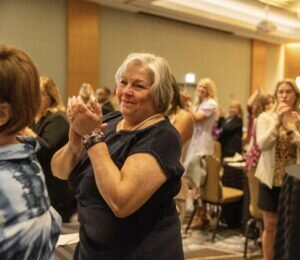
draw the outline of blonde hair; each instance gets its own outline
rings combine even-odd
[[[82,84],[79,90],[79,95],[84,103],[88,105],[95,99],[94,90],[91,84],[87,83],[82,83]],[[84,96],[81,94],[84,93]]]
[[[120,83],[120,80],[126,69],[129,63],[136,62],[146,66],[153,72],[154,76],[154,82],[150,89],[150,94],[153,101],[156,112],[161,113],[166,113],[168,110],[173,97],[172,78],[171,70],[169,65],[167,61],[163,58],[152,54],[146,53],[130,53],[127,57],[116,72],[115,77],[117,85]]]
[[[201,79],[200,79],[197,85],[197,87],[200,86],[205,86],[207,89],[208,94],[208,98],[211,98],[217,101],[216,88],[216,86],[213,80],[209,78],[203,78]],[[202,103],[202,101],[204,100],[197,96],[196,98],[196,102],[194,103],[198,104]]]
[[[231,107],[233,105],[237,106],[238,110],[238,117],[242,118],[243,120],[243,110],[241,104],[238,100],[235,100],[231,101]]]
[[[48,76],[45,75],[40,77],[40,82],[44,88],[44,90],[50,98],[50,105],[47,109],[53,113],[60,111],[65,111],[65,107],[62,101],[58,86],[56,84],[53,79]]]
[[[286,84],[290,86],[293,90],[295,94],[296,97],[295,102],[293,106],[293,110],[298,111],[299,111],[299,96],[300,94],[295,82],[293,79],[285,79],[280,81],[276,84],[276,85],[274,93],[275,103],[275,104],[272,110],[274,111],[276,110],[278,106],[277,93],[279,88],[282,84]]]

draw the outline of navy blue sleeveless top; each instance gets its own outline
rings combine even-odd
[[[86,260],[93,259],[165,259],[180,260],[184,258],[183,253],[179,219],[173,197],[179,192],[181,185],[180,179],[184,170],[180,162],[181,146],[181,140],[179,135],[168,119],[163,120],[144,129],[132,131],[122,130],[116,133],[116,125],[123,118],[119,112],[114,112],[107,115],[104,120],[108,125],[104,137],[112,159],[120,170],[126,159],[131,155],[137,153],[148,153],[154,156],[166,175],[167,180],[139,210],[125,218],[118,218],[113,213],[102,197],[96,185],[93,170],[87,154],[83,155],[82,159],[72,172],[69,178],[70,185],[75,192],[78,203],[78,210],[80,226],[80,242],[76,251],[75,259],[82,259]]]

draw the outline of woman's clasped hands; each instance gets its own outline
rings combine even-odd
[[[102,123],[102,119],[103,117],[100,104],[96,101],[92,101],[89,107],[83,103],[80,97],[74,96],[68,98],[67,113],[68,118],[70,122],[70,129],[69,136],[70,140],[75,147],[81,145],[81,138],[92,133],[94,129],[99,129],[103,130],[104,126]]]

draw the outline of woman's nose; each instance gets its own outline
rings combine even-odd
[[[130,84],[127,84],[123,90],[123,93],[130,95],[132,95],[132,88]]]

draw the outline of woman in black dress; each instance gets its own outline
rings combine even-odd
[[[52,168],[55,175],[63,179],[68,179],[76,194],[78,201],[78,207],[80,227],[80,241],[75,254],[76,259],[183,259],[183,253],[179,219],[173,199],[180,189],[180,179],[183,173],[183,168],[180,163],[181,141],[176,130],[164,115],[168,111],[173,93],[171,79],[171,72],[167,63],[163,58],[144,53],[136,53],[128,56],[116,73],[117,93],[120,104],[120,112],[114,112],[103,118],[99,105],[94,101],[91,108],[84,105],[80,99],[76,97],[70,98],[67,111],[71,124],[68,144],[54,155],[52,162]]]
[[[66,181],[61,180],[53,176],[50,165],[51,159],[55,152],[67,143],[68,140],[69,124],[65,111],[65,107],[62,102],[58,87],[54,81],[48,76],[41,76],[40,79],[41,103],[39,110],[31,127],[33,128],[26,128],[23,132],[24,135],[35,137],[39,143],[41,148],[36,154],[45,174],[46,183],[51,203],[54,208],[58,211],[62,218],[63,222],[69,222],[76,209],[76,201],[73,194]]]
[[[240,102],[236,101],[232,101],[229,110],[229,114],[227,118],[220,118],[219,121],[220,134],[219,135],[219,141],[221,144],[222,153],[222,157],[232,157],[237,153],[241,154],[242,152],[243,125],[243,115],[241,106]]]

